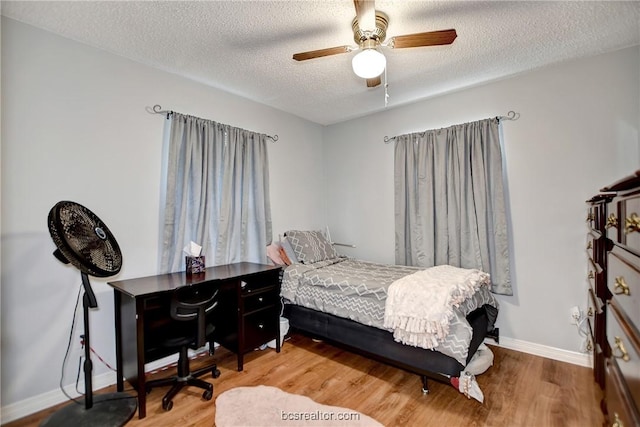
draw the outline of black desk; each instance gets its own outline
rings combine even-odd
[[[215,327],[214,340],[238,355],[238,370],[243,370],[243,355],[264,343],[276,339],[276,350],[280,352],[279,328],[281,267],[243,262],[207,268],[204,273],[187,276],[184,272],[173,273],[119,281],[108,282],[114,289],[117,378],[117,391],[123,391],[125,379],[131,383],[137,391],[138,398],[139,418],[146,417],[145,364],[176,353],[160,346],[163,329],[172,321],[169,315],[169,305],[172,291],[183,286],[216,286],[220,288],[218,308],[214,317]]]

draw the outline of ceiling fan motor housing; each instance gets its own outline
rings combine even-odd
[[[376,28],[372,31],[365,30],[361,29],[357,17],[353,19],[352,26],[354,37],[354,41],[359,45],[368,40],[374,40],[376,44],[381,43],[386,39],[386,31],[388,27],[388,16],[382,12],[376,10],[375,15],[375,22]]]

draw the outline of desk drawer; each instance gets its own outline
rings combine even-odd
[[[243,295],[245,295],[266,290],[266,289],[278,286],[280,282],[280,278],[279,276],[280,270],[273,270],[254,277],[248,277],[241,281],[241,291]]]
[[[277,337],[279,328],[279,311],[278,307],[274,306],[273,307],[255,312],[244,316],[245,351],[253,349]]]
[[[270,306],[278,305],[279,301],[279,296],[277,292],[277,288],[275,287],[273,288],[269,288],[264,292],[256,292],[250,295],[242,296],[244,303],[244,313],[248,314],[255,311],[263,309]]]

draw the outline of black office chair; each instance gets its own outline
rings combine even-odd
[[[205,400],[211,400],[213,393],[213,385],[197,377],[210,371],[215,379],[220,376],[220,372],[215,364],[206,367],[193,372],[190,371],[188,353],[189,348],[197,349],[203,347],[210,338],[214,330],[214,326],[209,322],[211,315],[218,303],[217,299],[218,289],[193,289],[188,287],[179,289],[173,292],[170,308],[170,317],[176,321],[168,328],[166,338],[162,343],[163,347],[179,349],[179,359],[177,365],[177,375],[173,377],[146,382],[146,393],[150,392],[152,388],[172,384],[171,389],[167,392],[162,401],[162,406],[165,411],[171,410],[173,406],[172,398],[186,385],[196,386],[205,390],[202,396]],[[210,341],[210,353],[213,354],[213,342]]]

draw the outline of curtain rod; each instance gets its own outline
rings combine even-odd
[[[147,112],[151,114],[161,114],[166,115],[167,120],[170,116],[170,115],[174,113],[174,111],[170,110],[162,110],[162,108],[159,104],[155,104],[152,108],[146,107]],[[273,136],[270,135],[266,135],[267,138],[271,139],[274,143],[278,141],[279,138],[277,134]]]
[[[514,121],[519,119],[520,115],[520,113],[515,112],[512,110],[507,113],[507,116],[495,116],[496,120],[501,121],[508,120],[512,120]],[[386,136],[384,138],[384,144],[388,144],[394,140],[395,140],[397,136],[390,137]]]

